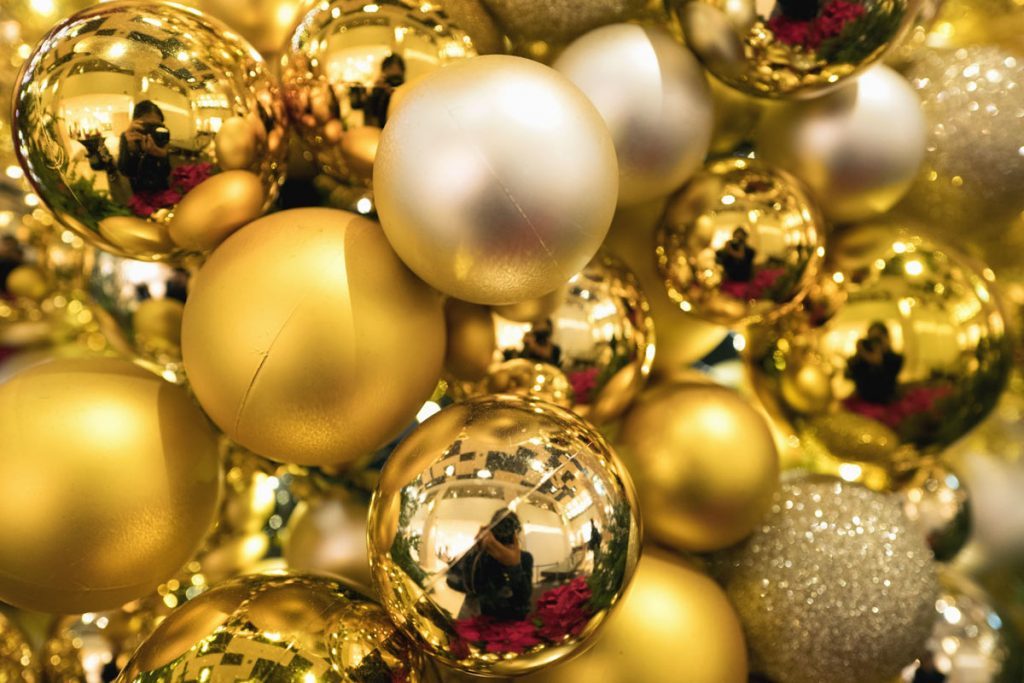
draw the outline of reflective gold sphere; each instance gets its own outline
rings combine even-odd
[[[37,47],[24,66],[14,101],[14,127],[20,159],[37,194],[63,224],[100,248],[125,256],[146,260],[167,259],[188,251],[205,251],[272,204],[283,173],[285,120],[279,92],[256,50],[222,24],[191,9],[171,4],[127,1],[98,4],[61,22]],[[244,137],[255,151],[244,167],[229,163],[217,153],[221,136]],[[220,203],[203,221],[184,230],[173,228],[179,208],[189,214],[178,220],[192,221],[190,194],[199,193]],[[246,175],[254,189],[243,196],[219,196],[226,188],[217,175],[229,168]]]
[[[601,253],[571,279],[562,291],[561,304],[545,317],[531,322],[516,322],[493,313],[493,333],[496,343],[485,381],[460,385],[461,394],[510,393],[528,395],[566,406],[595,424],[614,418],[625,410],[644,386],[654,358],[654,327],[649,315],[647,301],[631,271],[617,258]],[[539,364],[544,369],[527,371],[535,380],[513,386],[509,380],[522,375],[523,360],[530,369]]]
[[[312,208],[279,212],[246,226],[215,251],[197,275],[186,305],[182,330],[182,351],[191,386],[205,411],[228,436],[251,451],[275,460],[300,464],[348,466],[393,438],[409,423],[432,392],[442,372],[445,336],[441,299],[401,264],[377,225],[352,213]]]
[[[679,550],[701,552],[722,549],[741,540],[751,532],[767,510],[778,483],[779,458],[769,426],[753,406],[734,391],[711,384],[660,385],[645,393],[624,418],[615,444],[636,484],[649,535]]]
[[[491,396],[452,405],[425,421],[398,446],[386,463],[370,507],[369,548],[375,586],[392,619],[417,636],[421,647],[444,663],[461,670],[498,676],[527,673],[570,656],[591,638],[627,588],[640,554],[640,529],[631,481],[601,436],[572,413],[552,405],[511,396]]]
[[[127,362],[94,358],[90,360],[54,360],[24,370],[0,385],[0,430],[5,436],[0,446],[0,514],[9,522],[0,528],[0,599],[17,606],[42,611],[69,613],[111,609],[146,594],[172,575],[194,553],[212,520],[220,484],[216,440],[205,419],[185,391]]]
[[[609,228],[617,199],[618,173],[612,138],[598,111],[570,81],[552,69],[523,58],[489,55],[455,63],[427,75],[408,88],[382,135],[374,170],[374,193],[383,231],[403,261],[430,285],[451,296],[476,303],[498,305],[541,297],[562,285],[595,255]]]
[[[381,608],[337,580],[314,575],[282,573],[246,576],[224,583],[173,611],[136,652],[116,681],[123,683],[157,680],[264,680],[282,683],[329,683],[365,681],[421,681],[424,664],[416,651],[389,620]]]
[[[753,95],[776,98],[816,96],[882,58],[888,50],[898,43],[914,23],[923,0],[740,0],[671,0],[670,4],[678,14],[688,44],[714,75],[733,87]]]
[[[991,273],[980,273],[954,251],[904,225],[887,223],[851,227],[833,233],[824,275],[843,289],[842,302],[829,317],[817,317],[814,311],[797,311],[763,332],[764,341],[751,343],[750,361],[755,389],[763,400],[792,422],[801,438],[820,445],[840,460],[868,461],[898,469],[912,465],[916,452],[936,452],[968,432],[993,408],[1006,383],[1011,361],[1011,350],[1004,321],[992,289]],[[785,377],[806,372],[810,366],[815,377],[813,402],[799,388],[783,390]]]
[[[732,158],[712,162],[669,200],[656,237],[658,265],[672,300],[685,312],[718,324],[733,325],[775,318],[795,306],[806,293],[816,277],[824,251],[823,221],[801,184],[789,174],[751,159]]]
[[[41,680],[33,652],[24,635],[6,616],[0,614],[0,679],[6,683],[36,683]]]
[[[360,187],[369,187],[380,134],[406,86],[445,65],[478,55],[471,35],[451,17],[441,3],[409,0],[386,0],[370,4],[337,0],[309,5],[288,41],[281,60],[284,95],[292,119],[323,171],[339,181]]]
[[[911,522],[916,524],[924,534],[937,559],[945,562],[953,559],[967,542],[971,529],[969,492],[955,471],[945,464],[936,463],[920,468],[908,482],[901,486],[898,492],[903,502],[904,513]]]

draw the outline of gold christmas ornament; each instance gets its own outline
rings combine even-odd
[[[47,274],[36,265],[21,265],[14,268],[6,277],[5,288],[9,294],[17,298],[26,298],[38,301],[46,297],[52,290],[52,286],[48,279]]]
[[[455,63],[426,76],[407,88],[400,108],[393,113],[382,136],[374,171],[374,188],[377,208],[385,234],[405,263],[432,286],[456,298],[483,304],[507,304],[539,297],[561,286],[593,257],[608,231],[616,202],[618,177],[613,141],[598,111],[572,83],[550,68],[522,58],[492,55]]]
[[[636,204],[671,194],[702,166],[711,141],[713,110],[710,90],[698,61],[662,27],[631,24],[614,24],[591,31],[570,44],[553,63],[553,67],[578,86],[597,107],[612,134],[619,167],[619,204]]]
[[[36,193],[64,225],[95,245],[119,255],[148,260],[178,257],[182,252],[208,248],[240,225],[239,220],[266,210],[274,200],[283,173],[285,120],[279,92],[256,50],[222,24],[190,9],[172,3],[106,2],[76,14],[56,26],[25,63],[14,99],[14,126],[19,156]],[[223,170],[216,143],[221,126],[239,116],[245,122],[234,134],[247,136],[256,151],[247,168],[229,167],[252,175],[260,188],[231,201],[195,226],[168,228],[177,210],[190,193],[217,194],[207,183]],[[238,193],[238,181],[212,184]],[[185,220],[196,219],[187,202]],[[245,199],[245,211],[234,204]],[[176,244],[174,235],[187,238]]]
[[[420,78],[444,66],[478,55],[472,36],[439,3],[408,0],[385,0],[370,4],[335,0],[309,5],[288,41],[282,57],[282,76],[285,98],[293,121],[324,172],[339,181],[359,187],[369,187],[380,131],[396,108],[400,92]]]
[[[620,415],[639,393],[646,381],[655,354],[654,327],[649,315],[646,299],[634,276],[622,261],[600,252],[584,269],[572,277],[562,291],[561,304],[545,317],[531,322],[515,322],[493,313],[492,337],[496,342],[484,382],[458,384],[459,395],[479,395],[489,393],[509,393],[529,395],[569,407],[595,425]],[[528,383],[513,381],[521,377],[532,377]],[[467,376],[460,376],[453,371],[457,379],[472,380]]]
[[[564,302],[566,294],[566,287],[562,286],[543,296],[536,298],[516,303],[491,307],[493,311],[503,318],[516,322],[535,322],[549,317]]]
[[[710,150],[711,155],[728,155],[752,140],[754,131],[765,107],[765,101],[745,94],[726,85],[710,74],[706,74],[712,95],[714,120]]]
[[[37,683],[41,680],[38,670],[38,664],[33,656],[33,652],[25,637],[13,622],[0,613],[0,679],[7,683]]]
[[[259,176],[247,170],[228,170],[209,178],[193,188],[179,203],[167,227],[172,243],[189,251],[204,252],[212,250],[237,229],[259,217],[265,209],[265,189]]]
[[[646,392],[624,418],[615,444],[636,483],[646,528],[654,538],[679,550],[703,552],[729,547],[748,535],[766,512],[778,483],[779,458],[770,429],[763,416],[733,390],[710,384],[661,385]]]
[[[659,2],[648,0],[591,0],[585,3],[552,2],[545,0],[479,0],[481,4],[520,50],[537,57],[548,57],[549,51],[567,43],[589,31],[605,25],[633,19],[650,18],[660,18],[664,11]]]
[[[765,2],[717,0],[671,0],[670,4],[680,18],[687,43],[712,73],[729,85],[752,95],[775,98],[803,98],[817,96],[882,58],[889,49],[898,44],[915,20],[923,0],[769,0]]]
[[[775,318],[795,306],[806,293],[816,277],[824,251],[823,222],[800,182],[785,172],[750,159],[732,158],[712,162],[668,202],[656,236],[658,265],[671,299],[685,312],[718,324],[735,325]]]
[[[248,0],[241,2],[230,0],[187,0],[184,4],[190,5],[222,21],[234,32],[239,34],[267,58],[282,52],[287,52],[287,39],[296,22],[300,17],[299,12],[303,5],[302,0]]]
[[[858,683],[890,681],[920,652],[931,630],[938,587],[934,562],[922,535],[903,515],[897,497],[836,480],[810,479],[783,484],[761,526],[748,541],[716,557],[716,570],[739,614],[751,655],[751,669],[778,681],[790,683]]]
[[[842,302],[830,316],[820,317],[814,308],[796,312],[760,333],[751,341],[749,355],[755,389],[771,411],[791,421],[802,441],[821,445],[839,460],[865,461],[899,470],[912,465],[917,453],[936,452],[964,435],[993,408],[1006,382],[1011,362],[1011,350],[1003,318],[992,290],[991,271],[980,273],[955,252],[903,224],[890,222],[851,227],[830,235],[829,256],[821,279],[830,279],[842,288]],[[802,375],[814,376],[813,399],[791,379]]]
[[[742,629],[734,609],[718,585],[689,562],[662,551],[644,550],[629,592],[592,648],[584,655],[521,679],[525,683],[568,683],[578,681],[606,681],[610,683],[632,683],[636,681],[660,681],[664,683],[747,683],[746,648]]]
[[[283,683],[318,683],[379,680],[421,681],[424,662],[378,606],[337,580],[317,575],[279,573],[246,576],[224,583],[173,611],[136,652],[116,681],[120,683],[139,683],[150,680],[236,680],[265,680]]]
[[[451,405],[423,423],[404,440],[388,459],[371,503],[368,543],[375,587],[391,617],[419,639],[420,646],[443,663],[464,671],[498,676],[528,673],[569,656],[588,642],[629,585],[640,552],[640,531],[632,482],[603,439],[573,413],[549,404],[510,396],[492,396]]]
[[[378,226],[354,214],[328,209],[295,209],[263,217],[232,236],[212,254],[195,279],[185,310],[182,332],[183,359],[195,395],[213,421],[236,442],[254,452],[275,460],[300,464],[348,466],[394,437],[409,423],[432,392],[442,371],[446,335],[440,297],[413,276],[395,256]]]
[[[445,314],[447,334],[445,369],[455,377],[470,381],[477,381],[486,377],[497,347],[494,325],[491,312],[488,307],[451,298],[445,301]]]
[[[202,414],[183,390],[125,361],[95,359],[91,360],[55,360],[29,368],[0,385],[0,431],[6,436],[0,446],[0,512],[9,522],[0,533],[0,598],[22,608],[64,613],[111,609],[147,593],[175,572],[193,554],[213,517],[219,486],[216,441]]]
[[[825,96],[807,101],[790,102],[767,108],[760,124],[756,144],[762,159],[788,171],[804,182],[826,217],[835,222],[861,221],[884,213],[894,206],[911,187],[925,154],[925,123],[918,98],[911,84],[897,72],[879,64]]]
[[[903,510],[907,518],[918,526],[924,534],[937,560],[946,562],[953,559],[966,543],[970,534],[970,515],[968,491],[957,474],[947,464],[935,463],[921,468],[898,491],[903,503]]]

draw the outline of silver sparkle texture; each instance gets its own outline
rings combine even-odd
[[[812,478],[782,484],[762,525],[745,543],[715,557],[715,571],[741,616],[751,653],[751,670],[765,674],[777,683],[878,683],[891,680],[920,653],[931,631],[938,586],[934,560],[922,534],[905,519],[898,497],[832,479]]]

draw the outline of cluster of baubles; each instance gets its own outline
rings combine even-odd
[[[1010,262],[992,246],[1020,216],[1018,150],[998,124],[1024,111],[1013,77],[1022,63],[1002,44],[938,52],[922,48],[935,5],[923,0],[593,0],[577,4],[524,0],[259,0],[255,2],[118,0],[84,8],[73,0],[51,30],[24,21],[11,65],[0,64],[0,86],[13,88],[13,150],[0,145],[0,170],[32,187],[0,205],[0,506],[0,601],[59,614],[37,658],[16,627],[0,616],[0,680],[237,681],[409,681],[521,675],[536,681],[603,679],[743,683],[752,671],[779,683],[910,681],[919,672],[965,673],[979,659],[1011,681],[1013,645],[987,595],[967,579],[936,564],[966,554],[968,497],[957,471],[981,481],[987,472],[939,457],[993,411],[1011,373],[1011,334],[992,270],[920,229],[918,219],[953,239],[971,215],[985,221],[978,245],[992,263]],[[745,395],[687,369],[723,342],[742,355]],[[295,161],[309,165],[329,199],[294,208],[279,199]],[[990,505],[975,544],[1000,546]],[[796,442],[802,472],[782,475],[784,449]],[[45,340],[63,344],[43,354],[23,351]]]

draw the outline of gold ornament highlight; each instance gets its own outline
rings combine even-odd
[[[710,144],[714,116],[710,90],[700,65],[688,50],[679,44],[665,28],[614,23],[588,33],[571,43],[554,62],[553,67],[578,86],[598,109],[612,134],[619,167],[619,204],[637,204],[667,195],[677,189],[702,166]]]
[[[879,223],[840,230],[831,235],[829,257],[823,277],[839,285],[840,304],[824,313],[812,306],[764,330],[751,340],[749,356],[755,389],[772,411],[791,420],[801,439],[816,443],[838,459],[870,462],[899,471],[913,466],[918,454],[935,452],[963,436],[993,408],[1007,381],[1012,354],[1003,319],[992,290],[991,273],[980,273],[953,251],[898,223]]]
[[[191,386],[205,411],[229,437],[255,453],[278,461],[302,464],[349,466],[393,438],[409,423],[432,392],[442,371],[446,335],[440,297],[413,276],[395,256],[378,226],[354,214],[328,209],[298,209],[272,214],[245,227],[215,251],[197,275],[185,309],[182,331],[182,351]],[[365,391],[373,391],[375,400],[366,401]]]
[[[687,42],[711,73],[729,85],[752,95],[776,98],[801,98],[817,96],[880,59],[899,42],[916,19],[922,0],[817,0],[810,2],[791,0],[771,0],[761,3],[720,0],[670,0],[680,20]]]
[[[733,545],[751,532],[767,510],[778,484],[779,457],[766,420],[734,391],[711,384],[660,385],[645,393],[623,420],[615,443],[625,464],[635,480],[643,510],[646,529],[654,538],[679,550],[699,552],[718,550]]]
[[[917,529],[904,518],[897,498],[836,480],[810,479],[783,484],[761,526],[746,543],[717,557],[716,570],[740,616],[752,657],[750,669],[788,683],[859,683],[892,680],[923,646],[932,627],[938,584],[931,552]]]
[[[816,277],[824,251],[823,221],[800,183],[789,174],[751,159],[731,158],[713,162],[669,200],[656,236],[658,265],[671,299],[685,312],[718,324],[735,325],[772,319],[793,308],[806,293]]]
[[[430,285],[456,298],[480,304],[508,304],[539,297],[562,285],[593,257],[608,231],[617,198],[618,175],[613,141],[598,111],[572,83],[552,69],[522,58],[492,55],[455,63],[428,75],[406,89],[401,104],[382,135],[374,170],[375,197],[383,231],[403,261]]]
[[[137,683],[150,680],[198,680],[200,676],[212,681],[243,680],[270,680],[282,683],[320,683],[375,680],[421,681],[424,663],[380,607],[336,579],[312,575],[277,573],[242,577],[222,584],[173,611],[138,649],[117,679],[118,683]]]
[[[805,183],[824,214],[833,222],[860,221],[883,214],[895,205],[909,190],[925,156],[925,122],[916,93],[908,81],[889,67],[877,65],[837,90],[817,99],[780,104],[766,109],[758,130],[756,145],[762,159],[788,171]]]
[[[7,683],[36,683],[41,680],[32,649],[25,637],[13,622],[0,613],[0,679]]]
[[[272,204],[283,173],[285,117],[277,88],[255,50],[217,21],[180,5],[128,1],[104,3],[78,13],[55,27],[25,63],[14,100],[14,127],[20,159],[38,196],[65,226],[100,248],[127,257],[149,260],[173,258],[187,251],[205,251]],[[243,137],[254,152],[243,167],[220,157],[221,137]],[[221,205],[215,215],[205,215],[193,205],[214,199]],[[234,175],[231,181],[217,177],[230,167]]]
[[[0,385],[0,431],[6,436],[0,446],[0,513],[9,521],[0,532],[0,596],[5,602],[28,609],[64,613],[111,609],[148,593],[185,563],[194,552],[213,519],[219,485],[216,439],[205,419],[184,391],[125,361],[98,359],[90,360],[53,360],[23,371]]]
[[[970,534],[970,502],[967,490],[956,473],[945,464],[935,463],[921,468],[898,491],[903,503],[903,510],[908,519],[920,528],[937,559],[944,562],[952,560],[967,542]]]
[[[417,636],[421,647],[445,664],[464,671],[499,676],[527,673],[570,656],[589,641],[629,585],[640,552],[640,531],[631,481],[602,438],[573,413],[549,404],[510,396],[496,396],[470,400],[448,407],[424,422],[398,446],[386,463],[371,505],[368,542],[375,586],[392,619]]]

